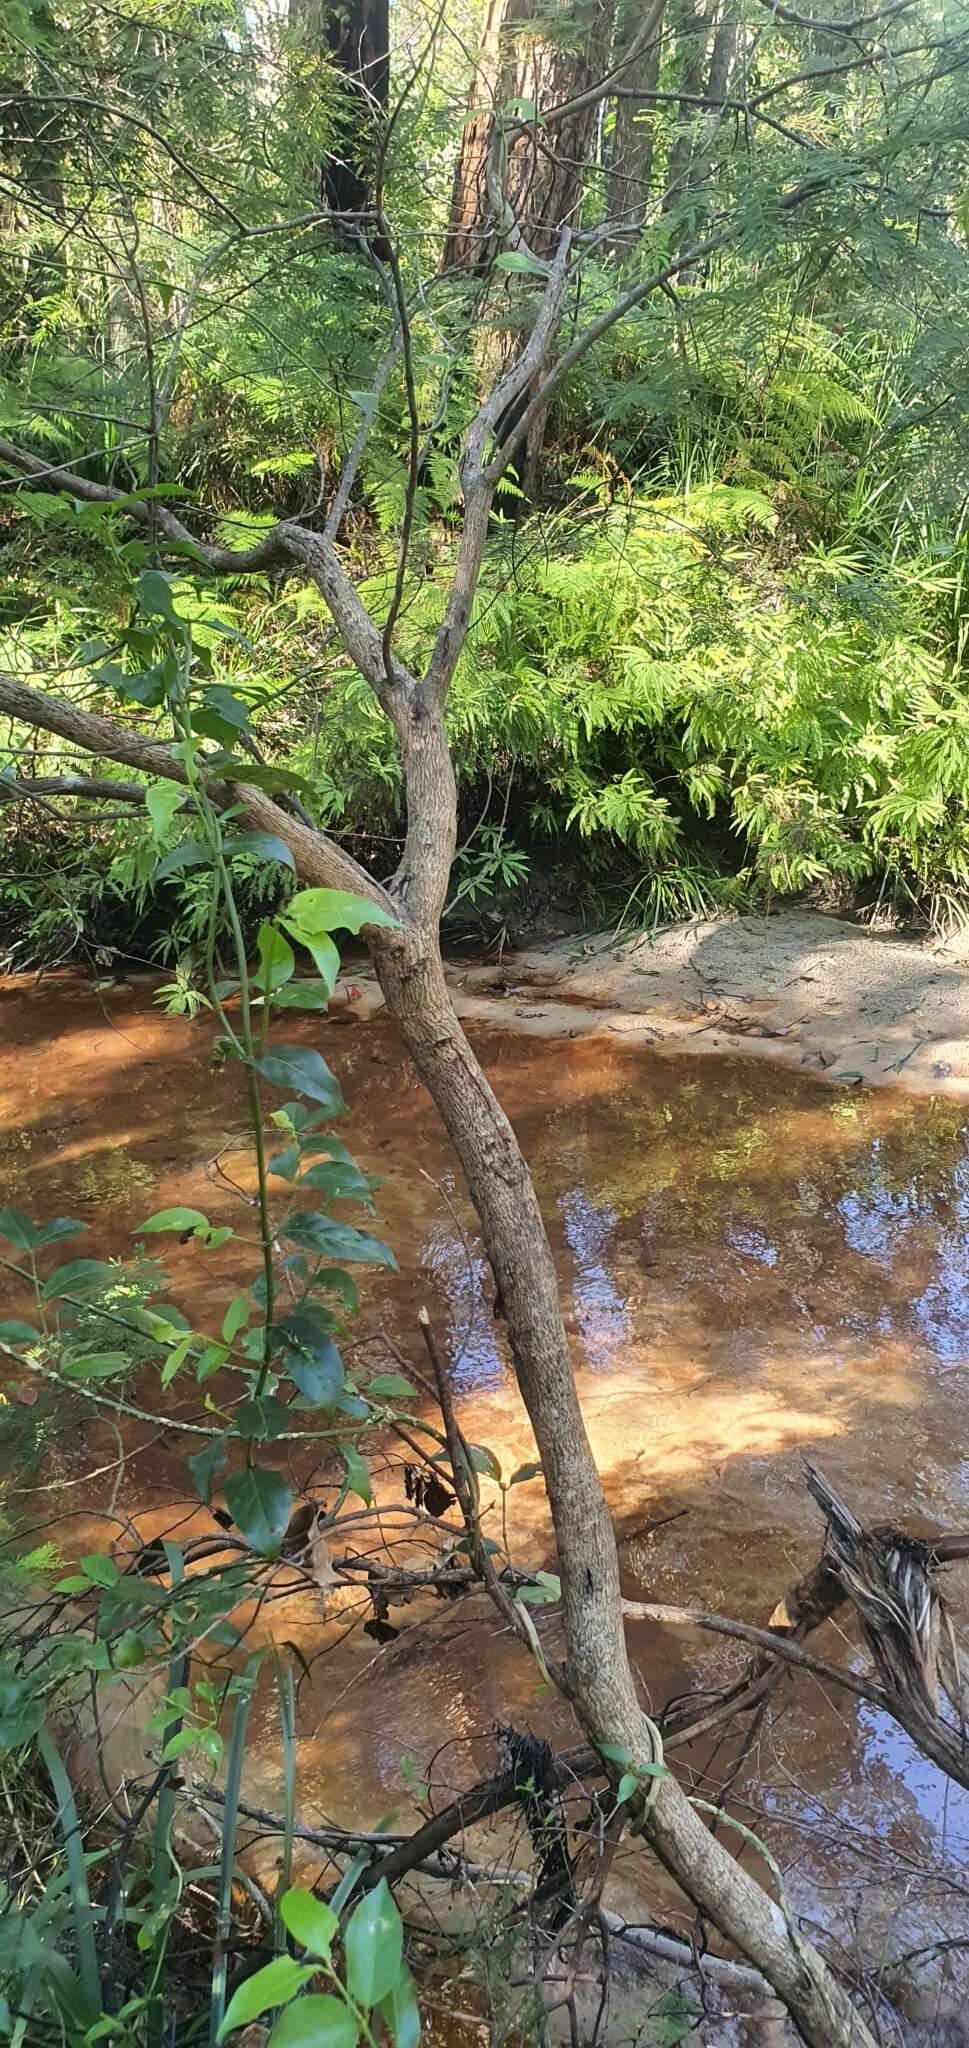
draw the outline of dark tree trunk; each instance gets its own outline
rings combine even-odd
[[[329,0],[290,0],[290,16],[343,77],[345,87],[332,147],[326,154],[321,169],[321,196],[336,214],[358,214],[372,205],[379,133],[388,107],[390,83],[389,32],[389,0],[339,0],[339,4],[329,4]]]

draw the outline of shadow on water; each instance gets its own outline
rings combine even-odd
[[[800,1477],[799,1451],[810,1450],[864,1521],[969,1527],[969,1117],[953,1100],[829,1090],[815,1081],[744,1059],[666,1057],[604,1037],[551,1044],[489,1031],[475,1041],[532,1164],[556,1258],[584,1414],[615,1522],[628,1593],[697,1604],[762,1624],[785,1587],[815,1559],[821,1531]],[[236,1223],[250,1179],[233,1076],[207,1072],[208,1030],[161,1017],[137,990],[91,993],[62,980],[4,988],[0,1063],[2,1199],[41,1213],[68,1212],[89,1221],[91,1252],[128,1254],[145,1211],[179,1200]],[[969,1797],[947,1784],[882,1716],[800,1680],[765,1721],[734,1792],[734,1810],[764,1829],[804,1910],[852,1940],[861,1883],[866,1883],[866,1947],[892,1952],[965,1919]],[[351,1108],[349,1140],[364,1169],[384,1175],[378,1213],[402,1270],[367,1282],[359,1337],[384,1332],[414,1356],[417,1309],[425,1302],[447,1349],[467,1435],[494,1448],[506,1472],[534,1453],[494,1306],[494,1284],[448,1144],[385,1019],[287,1025],[287,1036],[316,1040],[339,1073]],[[302,1777],[322,1813],[367,1821],[407,1796],[401,1756],[433,1774],[438,1795],[491,1767],[493,1720],[517,1718],[569,1740],[567,1710],[538,1696],[534,1670],[481,1608],[442,1608],[382,1652],[358,1632],[316,1662],[300,1696]],[[634,1625],[629,1640],[645,1694],[656,1707],[686,1688],[721,1683],[739,1653],[695,1632]],[[236,1247],[204,1256],[193,1244],[168,1254],[175,1299],[202,1321],[219,1316],[239,1283]],[[173,1452],[131,1466],[124,1504],[155,1533],[185,1490]],[[538,1486],[513,1494],[515,1554],[550,1563],[552,1537]],[[708,1793],[731,1775],[736,1735],[720,1751],[685,1760],[684,1768]],[[278,1796],[275,1728],[267,1705],[258,1790],[272,1804]],[[312,1655],[321,1646],[319,1618],[288,1614],[275,1625]],[[640,1896],[644,1862],[623,1856],[617,1880]],[[856,1656],[832,1625],[818,1641],[824,1656]],[[953,1572],[950,1589],[957,1621],[968,1591]],[[645,1537],[643,1523],[676,1516]]]

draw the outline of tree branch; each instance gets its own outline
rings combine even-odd
[[[98,713],[89,711],[0,673],[0,710],[27,725],[55,733],[93,755],[184,785],[187,780],[185,766],[167,743],[143,736]],[[209,792],[217,803],[241,803],[254,824],[278,837],[291,850],[299,877],[312,885],[344,889],[363,896],[398,917],[401,913],[381,884],[326,834],[289,814],[264,793],[245,782],[209,784]]]

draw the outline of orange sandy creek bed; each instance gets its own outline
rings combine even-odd
[[[475,1021],[469,1028],[531,1160],[556,1256],[582,1404],[620,1542],[628,1594],[686,1602],[762,1625],[783,1590],[816,1557],[821,1529],[799,1473],[799,1451],[809,1450],[863,1520],[969,1528],[969,1107],[950,1098],[831,1089],[817,1079],[742,1057],[679,1055],[606,1035],[548,1040]],[[0,1200],[40,1216],[66,1212],[90,1225],[78,1252],[129,1255],[140,1217],[177,1201],[244,1228],[242,1203],[211,1163],[250,1186],[237,1074],[209,1072],[210,1026],[161,1016],[145,986],[95,990],[67,976],[0,982]],[[800,1678],[766,1720],[733,1794],[733,1811],[759,1829],[786,1871],[791,1896],[810,1919],[874,1960],[967,1928],[969,1806],[879,1713]],[[383,1648],[304,1596],[269,1610],[276,1635],[298,1642],[312,1674],[300,1687],[299,1760],[302,1815],[367,1827],[394,1811],[398,1828],[413,1824],[408,1757],[438,1802],[494,1765],[494,1720],[525,1722],[563,1743],[576,1739],[566,1709],[541,1695],[535,1668],[482,1603],[429,1603],[397,1613],[403,1634]],[[384,1330],[417,1361],[416,1310],[425,1302],[448,1355],[463,1429],[511,1470],[534,1450],[492,1306],[493,1286],[449,1145],[385,1018],[345,1011],[287,1022],[285,1036],[316,1041],[341,1078],[350,1108],[345,1134],[363,1168],[383,1175],[378,1224],[400,1259],[399,1275],[365,1275],[356,1341]],[[84,1413],[50,1451],[30,1513],[67,1552],[106,1546],[121,1534],[107,1514],[117,1473],[87,1476],[118,1456],[114,1430]],[[131,1425],[116,1507],[146,1537],[209,1528],[206,1511],[188,1505],[180,1442]],[[645,1694],[654,1706],[738,1668],[735,1649],[696,1632],[634,1624],[629,1641]],[[157,1238],[184,1312],[213,1330],[249,1267],[237,1241],[211,1253]],[[516,1561],[554,1563],[539,1485],[515,1489],[510,1533]],[[270,1687],[258,1703],[249,1796],[279,1810],[279,1751]],[[647,1860],[634,1849],[621,1859],[613,1892],[621,1908],[650,1900]],[[737,1736],[680,1767],[709,1793],[730,1774]],[[372,1445],[380,1499],[402,1499],[399,1446]],[[949,1588],[957,1624],[969,1601],[969,1567],[957,1569]],[[828,1658],[855,1656],[832,1626],[817,1643]],[[649,1537],[635,1532],[660,1516],[678,1517]]]

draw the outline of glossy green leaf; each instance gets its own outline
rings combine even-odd
[[[293,1496],[281,1474],[271,1470],[253,1466],[231,1475],[225,1484],[225,1500],[234,1522],[253,1549],[270,1558],[278,1556],[292,1510]]]
[[[475,1445],[468,1445],[468,1451],[472,1465],[475,1471],[486,1476],[500,1484],[502,1477],[502,1468],[494,1453],[486,1447]]]
[[[151,617],[157,617],[183,630],[183,624],[175,610],[170,579],[159,570],[147,569],[139,576],[135,585],[137,600],[141,611]]]
[[[298,924],[301,932],[328,933],[343,929],[357,935],[367,924],[394,928],[400,921],[382,906],[354,893],[324,888],[309,888],[294,895],[287,906],[287,929]]]
[[[34,1245],[37,1227],[28,1215],[15,1209],[0,1209],[0,1236],[21,1249],[29,1249]]]
[[[323,1192],[333,1200],[372,1201],[373,1191],[370,1181],[355,1164],[336,1160],[319,1161],[300,1176],[301,1187]]]
[[[209,1229],[208,1220],[202,1212],[186,1207],[172,1207],[155,1213],[139,1225],[133,1234],[171,1232],[182,1232],[199,1228]]]
[[[205,1448],[190,1456],[187,1461],[198,1496],[203,1503],[208,1504],[211,1498],[213,1486],[227,1464],[227,1441],[224,1435],[206,1444]]]
[[[300,892],[291,899],[280,919],[290,934],[310,953],[328,997],[332,994],[340,968],[340,955],[327,930],[316,928],[302,917],[298,909],[294,915],[293,904],[300,905],[303,896],[315,892]]]
[[[293,974],[295,966],[295,957],[291,946],[277,924],[265,920],[257,932],[257,947],[258,959],[257,978],[260,989],[264,992],[268,989],[273,992],[280,990]]]
[[[227,1343],[231,1343],[240,1331],[248,1322],[252,1311],[252,1307],[249,1295],[243,1292],[236,1295],[230,1304],[223,1319],[222,1328],[222,1337]]]
[[[153,882],[157,884],[169,878],[173,874],[190,867],[201,865],[210,861],[212,857],[211,850],[205,843],[197,840],[190,839],[181,842],[162,858],[154,870]]]
[[[543,1475],[543,1468],[540,1461],[531,1461],[517,1468],[508,1482],[509,1487],[528,1482]]]
[[[305,1889],[293,1887],[282,1896],[279,1909],[283,1924],[296,1942],[313,1955],[327,1960],[339,1926],[338,1916],[326,1902]]]
[[[255,1062],[256,1070],[264,1080],[276,1087],[295,1090],[312,1101],[322,1104],[329,1114],[339,1114],[344,1110],[345,1104],[338,1082],[318,1052],[311,1048],[284,1044],[274,1047]]]
[[[380,2016],[389,2031],[394,2048],[421,2048],[422,2026],[414,1982],[409,1970],[404,1966],[396,1984],[378,2006]]]
[[[145,794],[145,803],[155,842],[160,845],[164,842],[185,799],[185,789],[173,783],[160,783],[148,787]]]
[[[330,1410],[343,1388],[345,1377],[343,1364],[335,1345],[330,1344],[328,1356],[322,1356],[318,1347],[311,1358],[290,1350],[285,1357],[285,1373],[305,1401],[322,1410]]]
[[[231,2032],[248,2024],[274,2008],[284,2005],[316,1974],[315,1966],[302,1965],[290,1956],[279,1956],[249,1977],[239,1986],[231,1999],[218,2032],[217,2039],[220,2043]]]
[[[100,1554],[89,1554],[81,1557],[80,1566],[88,1580],[104,1588],[116,1585],[119,1581],[121,1574],[118,1566],[113,1559]]]
[[[34,1249],[39,1249],[86,1232],[88,1226],[77,1220],[61,1217],[57,1217],[38,1227],[35,1231],[33,1242]]]
[[[286,1407],[273,1396],[264,1395],[243,1401],[234,1414],[234,1430],[241,1438],[259,1441],[272,1441],[283,1433],[290,1425],[290,1420]]]
[[[282,1228],[281,1234],[303,1249],[333,1260],[349,1263],[376,1264],[396,1270],[397,1263],[394,1254],[384,1242],[347,1224],[339,1223],[321,1212],[297,1211]]]
[[[55,1269],[46,1280],[41,1291],[44,1298],[48,1300],[67,1294],[86,1300],[96,1296],[118,1280],[118,1271],[106,1262],[92,1259],[78,1259],[69,1261]]]
[[[317,1994],[311,1993],[299,1998],[289,2006],[272,2031],[266,2048],[355,2048],[359,2038],[359,2027],[348,2007],[339,1999],[328,1993]]]
[[[387,1996],[399,1980],[402,1964],[403,1931],[400,1913],[384,1878],[374,1889],[365,1894],[354,1910],[345,1928],[344,1945],[348,1988],[352,1997],[368,2010]]]
[[[17,1319],[10,1319],[0,1323],[0,1342],[9,1345],[32,1345],[40,1341],[40,1333],[30,1325]]]
[[[276,1000],[279,1008],[310,1012],[327,1010],[334,983],[319,978],[306,977],[292,982],[278,992]]]
[[[367,1395],[380,1399],[412,1398],[416,1396],[417,1390],[402,1374],[390,1373],[376,1376],[367,1382]]]
[[[253,831],[237,835],[223,842],[223,851],[226,856],[249,855],[261,861],[272,862],[287,866],[295,872],[295,860],[291,850],[279,836],[259,831]]]
[[[88,1380],[99,1380],[109,1378],[124,1370],[131,1364],[127,1353],[116,1350],[105,1352],[64,1357],[61,1367],[62,1375],[67,1379]]]

